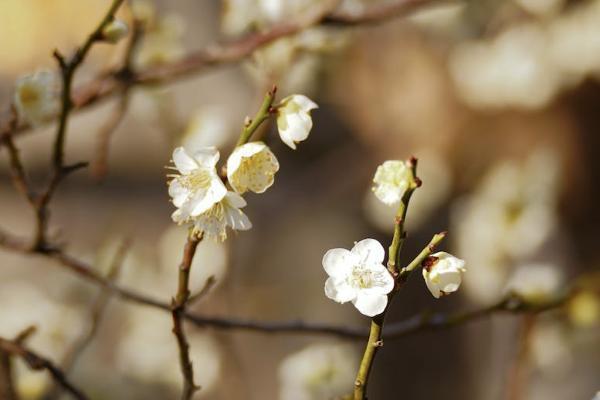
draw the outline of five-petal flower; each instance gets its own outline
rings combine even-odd
[[[219,158],[219,152],[213,147],[207,147],[199,150],[190,156],[183,147],[179,147],[174,150],[172,158],[176,168],[180,174],[171,175],[172,179],[169,184],[169,194],[172,198],[172,202],[178,209],[173,213],[172,217],[175,222],[183,223],[207,211],[215,204],[221,201],[227,195],[227,189],[218,175],[216,169],[216,164]]]
[[[439,298],[444,295],[457,291],[462,281],[462,274],[466,271],[465,267],[465,261],[445,252],[437,252],[429,257],[424,263],[422,271],[423,276],[426,283],[427,287],[435,298]]]
[[[325,284],[325,293],[327,297],[340,303],[351,301],[362,314],[372,317],[381,313],[385,310],[388,300],[388,294],[394,289],[394,280],[384,265],[385,251],[382,245],[374,239],[365,239],[356,243],[352,250],[338,248],[327,251],[323,258],[322,264],[329,277]]]
[[[242,194],[249,190],[256,193],[262,193],[268,189],[274,182],[274,175],[279,169],[279,164],[277,159],[268,146],[261,142],[250,142],[236,148],[228,159],[227,164],[227,172],[228,180],[232,188],[238,193]]]
[[[318,108],[317,104],[304,95],[292,95],[283,99],[280,106],[277,109],[277,124],[279,133],[282,140],[285,143],[292,149],[296,149],[296,143],[303,141],[307,138],[313,125],[312,119],[310,113],[311,110]]]

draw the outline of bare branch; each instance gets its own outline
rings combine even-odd
[[[153,67],[136,73],[124,74],[121,68],[103,72],[95,79],[73,90],[73,108],[78,109],[83,109],[99,103],[120,92],[123,86],[165,84],[204,71],[208,68],[235,63],[245,59],[258,49],[272,43],[278,39],[291,36],[309,27],[322,24],[335,25],[353,25],[370,24],[407,14],[420,7],[437,3],[444,0],[397,0],[381,5],[374,5],[366,8],[359,14],[343,14],[324,7],[306,15],[300,20],[294,21],[287,21],[273,26],[267,31],[250,33],[236,40],[220,44],[209,46],[203,50],[191,53],[176,62],[159,67]],[[0,138],[6,134],[7,130],[5,121],[0,121]],[[31,127],[23,124],[14,134],[21,134]]]
[[[33,352],[18,342],[6,339],[0,337],[0,348],[3,352],[20,357],[26,362],[31,369],[36,371],[47,370],[50,374],[55,382],[62,387],[76,399],[81,400],[87,400],[88,398],[84,393],[68,381],[64,373],[49,360]]]

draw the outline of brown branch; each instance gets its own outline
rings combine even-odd
[[[512,295],[492,306],[470,311],[451,314],[422,313],[401,322],[387,324],[382,335],[388,340],[395,339],[418,332],[444,329],[483,318],[496,313],[509,313],[516,314],[531,313],[536,314],[562,307],[568,301],[578,288],[576,283],[570,290],[555,298],[539,304],[532,304]],[[368,335],[368,330],[363,327],[344,327],[298,321],[261,321],[231,317],[211,317],[199,315],[184,311],[183,317],[198,327],[222,330],[236,330],[267,334],[281,333],[286,334],[319,335],[333,336],[351,340],[364,340]],[[56,248],[51,251],[37,251],[30,248],[26,241],[0,231],[0,247],[23,254],[44,256],[53,259],[60,266],[69,270],[79,277],[102,287],[123,299],[134,303],[172,312],[171,305],[150,297],[122,287],[96,273],[91,266],[71,256]]]
[[[73,80],[78,67],[82,64],[94,43],[103,40],[103,30],[114,18],[116,12],[125,0],[113,0],[111,5],[101,22],[68,60],[56,49],[53,54],[60,68],[62,80],[61,103],[61,109],[54,143],[52,160],[53,170],[50,180],[45,190],[36,200],[34,206],[36,213],[36,231],[33,243],[34,248],[42,249],[47,247],[47,230],[49,215],[48,206],[54,192],[61,181],[70,173],[87,165],[86,163],[78,163],[70,166],[64,165],[64,151],[67,129],[70,113],[75,107],[72,90]]]
[[[11,360],[10,353],[0,350],[0,399],[9,400],[18,400],[18,396],[15,390],[14,385],[14,377]]]
[[[81,400],[88,400],[87,396],[80,390],[68,381],[64,373],[49,360],[33,352],[18,342],[6,339],[0,337],[0,348],[2,351],[12,355],[20,357],[26,362],[30,369],[38,371],[47,370],[50,374],[55,382],[62,387],[76,399]]]
[[[165,84],[203,71],[210,67],[226,65],[238,62],[245,59],[258,49],[267,45],[281,38],[291,36],[311,26],[320,25],[354,25],[369,24],[404,15],[419,7],[439,2],[441,0],[396,0],[382,5],[375,5],[365,8],[360,14],[344,14],[329,10],[325,7],[320,10],[316,10],[304,16],[301,20],[291,22],[287,21],[273,26],[267,31],[250,33],[236,40],[211,46],[192,53],[175,62],[159,67],[152,67],[137,73],[123,74],[121,69],[109,70],[102,73],[95,79],[73,90],[73,109],[83,109],[99,103],[120,92],[123,85],[132,85]],[[8,133],[6,121],[0,121],[0,138]],[[22,124],[14,134],[21,134],[31,127]]]
[[[61,367],[65,374],[68,375],[83,353],[91,343],[96,335],[101,323],[112,293],[104,288],[103,288],[91,305],[90,310],[91,319],[90,317],[89,329],[74,342],[66,352],[61,363]],[[123,261],[130,246],[130,240],[124,240],[117,249],[108,271],[106,278],[109,282],[113,282],[117,279],[123,264]],[[55,399],[60,396],[62,389],[55,384],[42,399],[49,400]]]
[[[177,340],[179,350],[180,366],[183,377],[183,389],[181,397],[182,400],[188,400],[192,398],[194,393],[201,388],[194,383],[194,374],[193,365],[190,358],[190,352],[188,340],[185,334],[183,321],[187,303],[190,297],[189,282],[189,278],[193,259],[198,245],[202,238],[198,238],[191,232],[185,247],[182,261],[179,267],[178,282],[178,289],[176,294],[172,301],[172,311],[173,327],[172,331]]]
[[[99,130],[97,134],[97,148],[94,161],[92,163],[92,175],[95,179],[100,180],[104,178],[108,170],[108,156],[111,138],[113,133],[121,123],[128,110],[130,99],[130,90],[132,86],[127,83],[134,74],[133,65],[133,59],[144,33],[143,29],[144,25],[141,21],[134,19],[133,24],[132,34],[126,48],[123,63],[120,69],[116,74],[125,82],[120,89],[119,100],[115,106],[110,117]]]

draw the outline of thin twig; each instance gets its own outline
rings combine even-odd
[[[173,333],[177,340],[179,350],[180,366],[183,377],[183,388],[181,396],[181,400],[188,400],[192,398],[194,393],[201,388],[194,383],[194,371],[190,356],[189,344],[185,333],[183,321],[187,303],[190,297],[189,280],[192,263],[197,247],[202,238],[199,238],[191,232],[185,247],[182,261],[179,267],[178,282],[178,289],[176,294],[172,301],[172,305]]]
[[[130,93],[132,86],[129,82],[131,76],[135,74],[133,63],[133,59],[144,33],[144,24],[140,21],[134,18],[133,23],[132,34],[126,48],[122,66],[118,74],[124,82],[119,94],[119,100],[115,105],[109,118],[99,130],[97,134],[97,142],[95,158],[92,164],[91,173],[95,179],[100,180],[105,177],[108,170],[108,156],[110,145],[110,141],[113,133],[121,123],[128,110],[130,99]]]
[[[418,332],[443,329],[481,318],[491,314],[504,312],[517,314],[526,313],[539,313],[562,307],[577,289],[574,285],[570,290],[558,297],[539,304],[531,304],[513,295],[492,306],[468,312],[461,312],[449,315],[443,314],[421,313],[405,321],[389,324],[384,331],[385,339],[395,339]],[[364,327],[347,327],[333,326],[329,324],[309,323],[295,320],[281,321],[261,321],[231,317],[211,317],[194,314],[186,311],[182,314],[188,321],[201,328],[211,328],[219,330],[236,330],[267,334],[283,333],[288,334],[319,335],[332,336],[352,340],[364,340],[369,333]],[[0,247],[25,254],[42,256],[53,259],[61,267],[67,269],[79,277],[99,286],[103,287],[125,300],[142,305],[171,312],[171,305],[129,289],[124,288],[106,279],[94,271],[90,265],[57,249],[53,251],[36,251],[29,248],[26,241],[0,231]]]
[[[125,0],[113,0],[112,4],[102,20],[92,33],[88,37],[81,47],[80,46],[68,60],[56,49],[53,54],[60,68],[62,80],[61,107],[52,156],[53,172],[45,190],[37,200],[34,205],[36,213],[36,230],[32,247],[42,249],[47,247],[47,230],[49,214],[48,207],[53,194],[60,182],[69,174],[87,165],[87,163],[79,163],[68,166],[64,164],[64,150],[68,123],[70,114],[74,107],[72,90],[73,80],[78,67],[82,64],[94,43],[103,40],[103,29],[113,21],[116,12]]]
[[[76,363],[94,339],[102,321],[106,308],[113,293],[103,287],[90,307],[90,316],[89,329],[80,336],[70,347],[64,354],[61,364],[61,368],[68,376]],[[111,282],[116,280],[123,264],[123,261],[130,246],[130,240],[124,240],[119,246],[116,251],[108,271],[106,275],[106,279]],[[61,393],[61,388],[57,386],[53,386],[43,398],[47,400],[57,399]]]
[[[122,85],[133,85],[164,84],[204,71],[208,68],[235,63],[245,59],[258,49],[268,45],[281,38],[291,36],[309,27],[322,24],[337,25],[351,25],[369,24],[401,16],[412,11],[416,8],[439,2],[441,0],[398,0],[387,3],[384,9],[380,4],[367,7],[360,12],[350,15],[332,11],[325,8],[304,16],[300,21],[285,22],[275,25],[265,32],[256,32],[250,33],[236,40],[221,44],[212,45],[203,50],[193,52],[179,60],[160,67],[153,67],[128,76],[123,76],[120,69],[116,69],[103,72],[95,79],[73,90],[73,108],[78,109],[83,109],[96,104],[120,92]],[[0,121],[0,137],[4,136],[7,130],[5,121]],[[23,125],[14,134],[21,134],[28,130],[31,126]]]
[[[30,369],[38,371],[47,370],[50,374],[55,382],[62,387],[76,399],[81,400],[88,400],[87,396],[79,389],[69,382],[63,372],[49,360],[35,353],[16,341],[6,339],[0,337],[0,349],[9,354],[20,357],[27,363]]]

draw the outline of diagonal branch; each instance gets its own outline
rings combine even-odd
[[[50,374],[55,382],[62,387],[76,399],[81,400],[87,400],[88,398],[84,393],[68,381],[64,373],[49,360],[33,352],[18,342],[6,339],[0,337],[0,348],[3,352],[20,357],[27,363],[30,369],[38,371],[47,370]]]
[[[566,304],[577,289],[577,284],[561,295],[542,303],[531,304],[515,296],[510,296],[493,305],[472,311],[444,314],[425,312],[403,321],[388,324],[383,332],[383,336],[389,340],[397,339],[417,332],[440,330],[483,318],[498,313],[509,313],[516,314],[531,313],[536,314],[559,308]],[[184,310],[183,317],[191,323],[201,328],[212,328],[218,330],[235,330],[266,334],[291,334],[331,336],[351,340],[364,340],[368,335],[368,329],[361,327],[344,327],[327,324],[312,323],[295,320],[279,321],[262,321],[229,317],[212,317],[195,314]],[[60,267],[65,268],[81,278],[104,288],[124,300],[170,312],[172,311],[171,305],[137,292],[122,287],[96,273],[91,266],[57,249],[51,252],[31,250],[26,241],[0,231],[0,247],[24,254],[37,255],[53,259]]]

